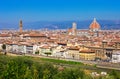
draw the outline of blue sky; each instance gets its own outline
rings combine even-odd
[[[0,0],[0,22],[17,22],[21,19],[26,22],[33,21],[58,21],[75,20],[86,20],[93,19],[95,16],[97,19],[112,20],[120,20],[120,0]]]

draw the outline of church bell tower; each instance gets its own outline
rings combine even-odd
[[[22,20],[20,20],[19,25],[19,32],[22,33],[23,23],[22,25]]]

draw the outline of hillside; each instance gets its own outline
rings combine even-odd
[[[23,56],[8,56],[0,55],[0,79],[93,79],[93,76],[90,75],[91,71],[93,71],[92,68],[96,68],[95,66],[91,66],[85,65],[81,63],[65,61],[61,60],[50,59],[42,58],[33,57]],[[94,79],[104,79],[102,78],[107,79],[120,79],[119,72],[120,71],[110,70],[106,72],[109,73],[107,76],[94,76]],[[101,70],[101,69],[95,69],[97,70],[93,70],[99,73]],[[84,69],[88,67],[92,69],[90,70],[91,69]],[[103,71],[103,68],[102,70]],[[105,69],[104,70],[105,72]]]

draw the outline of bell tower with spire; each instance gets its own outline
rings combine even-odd
[[[22,25],[22,20],[20,20],[19,25],[19,32],[22,33],[23,23]]]
[[[76,30],[77,32],[77,25],[74,21],[72,24],[72,31],[73,35],[76,35],[77,34]]]

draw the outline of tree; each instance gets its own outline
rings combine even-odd
[[[36,51],[35,54],[39,54],[39,51]]]
[[[114,79],[120,79],[119,71],[112,70],[110,73],[110,76],[114,77]]]
[[[6,49],[6,45],[4,44],[3,43],[2,48],[3,49],[5,56],[7,54]]]
[[[72,54],[73,60],[75,56],[73,55],[75,54]]]
[[[45,53],[47,56],[52,54],[50,53],[52,52],[45,52]]]
[[[84,73],[85,72],[81,70],[77,68],[78,69],[66,69],[61,72],[58,72],[58,73],[54,75],[54,79],[93,79],[90,77],[85,77],[88,76]]]
[[[0,79],[35,79],[34,76],[34,71],[33,67],[30,67],[34,65],[32,63],[30,64],[28,60],[29,59],[26,59],[22,57],[18,57],[13,59],[12,59],[6,64],[5,68],[6,68],[3,72],[2,77]],[[27,60],[28,63],[26,63]],[[31,59],[30,61],[32,61]]]

